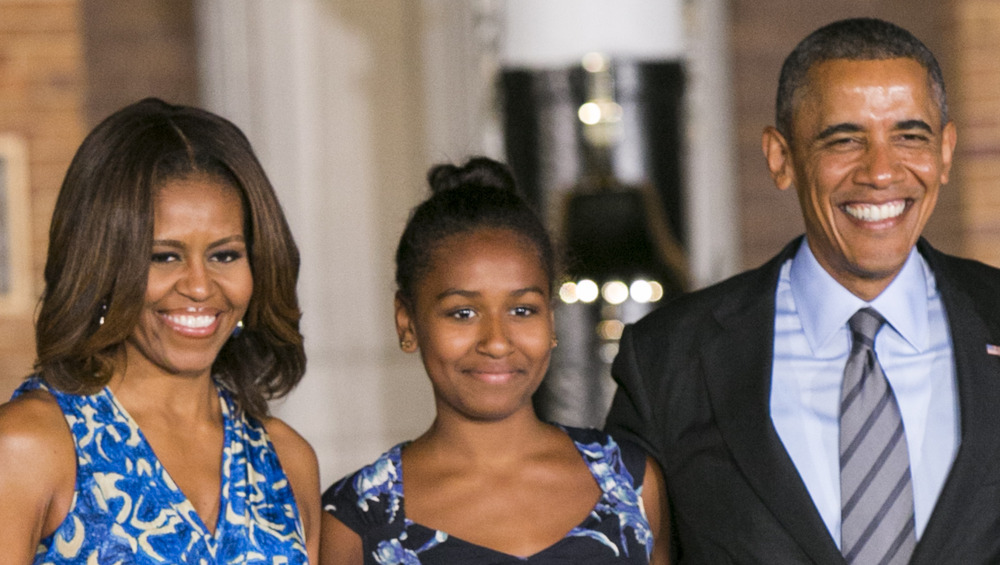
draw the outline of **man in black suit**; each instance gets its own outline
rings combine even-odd
[[[1000,346],[1000,270],[938,252],[919,236],[949,175],[957,133],[948,118],[943,80],[935,57],[910,33],[885,21],[853,18],[825,26],[804,39],[784,62],[777,97],[777,125],[764,130],[762,145],[768,168],[778,189],[796,188],[807,231],[764,266],[671,302],[625,330],[612,371],[619,388],[606,423],[610,432],[643,445],[662,464],[670,503],[675,563],[1000,563]],[[886,458],[871,452],[861,485],[848,503],[843,471],[846,446],[861,440],[843,437],[849,392],[840,388],[853,358],[864,379],[880,378],[885,401],[862,429],[867,434],[876,418],[891,418],[898,430],[883,453],[901,453],[903,470],[892,489],[871,487]],[[880,557],[863,556],[894,504],[906,509],[905,528],[893,533]],[[851,541],[841,528],[856,504],[876,506],[870,523]],[[878,311],[875,337],[867,338],[848,321],[869,307]]]

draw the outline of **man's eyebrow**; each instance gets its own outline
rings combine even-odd
[[[860,125],[852,123],[838,123],[830,126],[821,131],[816,137],[816,140],[822,140],[841,133],[857,133],[864,130]],[[898,122],[894,125],[894,130],[921,130],[933,134],[933,128],[925,121],[918,119],[911,119]]]
[[[821,131],[816,137],[816,140],[822,140],[840,133],[855,133],[863,131],[863,129],[860,125],[852,123],[838,123],[830,126]]]
[[[918,119],[911,119],[895,123],[895,130],[909,130],[916,129],[925,131],[932,134],[934,133],[933,129],[929,124],[922,120]]]

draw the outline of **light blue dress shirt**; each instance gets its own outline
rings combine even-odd
[[[783,265],[776,292],[775,334],[770,405],[772,421],[833,539],[840,547],[839,414],[840,387],[851,341],[846,322],[858,309],[871,305],[889,322],[876,335],[875,351],[899,403],[909,453],[914,499],[916,535],[920,539],[955,457],[960,441],[959,416],[950,331],[932,270],[914,248],[899,274],[879,296],[868,304],[843,287],[822,268],[804,240],[795,257]]]

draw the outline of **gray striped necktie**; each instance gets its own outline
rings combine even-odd
[[[913,497],[906,439],[897,401],[874,352],[874,337],[886,320],[873,308],[863,308],[853,315],[849,322],[852,335],[852,348],[846,364],[842,386],[840,413],[840,470],[842,518],[841,549],[847,563],[860,565],[877,564],[906,564],[915,548]]]

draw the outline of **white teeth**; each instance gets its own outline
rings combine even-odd
[[[906,206],[905,201],[899,200],[880,205],[861,204],[844,206],[845,212],[851,216],[863,221],[874,222],[894,218],[902,214]]]
[[[215,321],[216,317],[209,315],[171,315],[166,317],[173,323],[186,327],[196,329],[204,328],[209,326]]]

